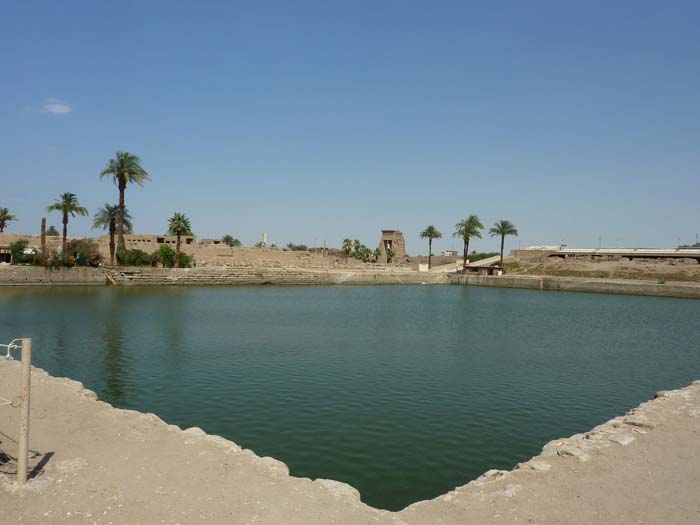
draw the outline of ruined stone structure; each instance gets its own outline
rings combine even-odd
[[[382,234],[379,245],[379,249],[381,253],[381,258],[386,261],[387,250],[392,250],[396,259],[406,257],[405,240],[401,231],[397,230],[382,230]]]

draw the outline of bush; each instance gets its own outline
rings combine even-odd
[[[237,247],[241,246],[241,241],[238,239],[230,235],[225,235],[222,239],[223,243],[230,247]]]
[[[60,253],[54,252],[48,257],[43,259],[43,264],[46,268],[50,268],[71,267],[75,265],[75,258],[71,256],[64,256]]]
[[[175,251],[168,244],[164,244],[159,247],[158,251],[154,253],[157,263],[160,263],[163,267],[170,268],[174,267],[175,263]]]
[[[302,244],[287,243],[287,248],[292,251],[307,251],[309,246]]]
[[[98,267],[102,262],[102,257],[99,251],[97,243],[91,239],[74,239],[68,243],[66,252],[63,258],[65,262],[66,257],[73,257],[75,266],[85,266]]]
[[[175,264],[176,251],[168,245],[164,244],[159,247],[158,251],[151,256],[151,261],[154,266],[160,264],[166,268],[173,268]],[[181,268],[191,267],[194,263],[194,257],[187,254],[181,251],[179,259]]]
[[[10,246],[11,259],[14,264],[30,264],[34,263],[35,258],[37,254],[27,254],[23,253],[29,248],[29,241],[25,239],[19,239],[19,240],[12,242]]]
[[[183,268],[191,267],[194,263],[194,257],[187,254],[181,251],[179,260],[180,262],[180,267]]]
[[[139,249],[132,249],[117,253],[118,264],[132,266],[149,266],[153,265],[153,259],[154,255],[149,254]]]

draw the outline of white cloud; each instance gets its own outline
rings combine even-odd
[[[72,112],[72,107],[65,102],[54,98],[46,99],[46,102],[43,107],[44,111],[56,115],[61,115],[66,114]]]

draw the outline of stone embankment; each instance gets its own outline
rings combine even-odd
[[[585,433],[547,443],[540,455],[517,465],[513,471],[491,470],[476,480],[432,500],[416,503],[397,513],[374,509],[362,503],[358,491],[346,484],[330,480],[292,477],[284,463],[268,457],[262,458],[224,438],[207,434],[199,428],[180,429],[161,420],[155,415],[113,408],[74,380],[52,377],[36,367],[32,374],[30,466],[36,466],[34,476],[25,487],[17,487],[11,474],[13,461],[0,463],[0,522],[9,523],[149,524],[154,523],[260,523],[264,524],[315,523],[410,525],[414,524],[515,523],[546,524],[637,523],[698,524],[700,516],[700,381],[675,391],[657,393],[656,398]],[[11,436],[18,425],[16,410],[0,409],[0,451],[10,457],[16,454]],[[0,360],[0,396],[11,399],[18,388],[19,362]]]
[[[152,268],[66,268],[51,270],[38,267],[6,266],[0,268],[0,285],[170,285],[315,285],[338,284],[450,284],[447,275],[434,275],[401,268],[376,268],[367,270],[326,268],[257,268],[248,266],[234,267],[211,267],[174,269]]]
[[[510,275],[496,276],[451,274],[450,279],[452,284],[463,285],[517,288],[536,290],[552,290],[634,295],[691,298],[700,299],[700,283],[661,282],[634,280],[569,277]]]
[[[156,268],[127,268],[110,271],[114,281],[122,285],[271,285],[316,285],[349,284],[449,284],[449,278],[444,275],[434,275],[402,269],[347,270],[316,268],[266,268],[234,267],[222,268],[209,267],[203,268],[168,269]]]
[[[70,268],[46,269],[42,267],[24,266],[0,266],[0,286],[7,285],[11,286],[28,285],[104,285],[106,281],[105,275],[99,269],[82,267]]]

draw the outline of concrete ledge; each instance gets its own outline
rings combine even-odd
[[[0,266],[0,286],[43,285],[105,285],[106,279],[104,274],[99,269],[86,267],[47,269],[42,267],[30,266]]]
[[[539,290],[551,290],[650,296],[672,297],[700,299],[700,284],[696,283],[640,281],[634,280],[604,279],[568,277],[514,275],[494,276],[466,275],[451,274],[450,278],[451,284],[464,285],[500,287]]]

